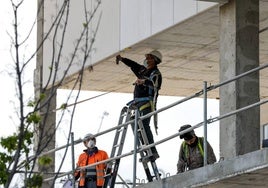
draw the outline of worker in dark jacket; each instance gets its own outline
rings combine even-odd
[[[158,95],[158,91],[160,90],[162,82],[162,77],[160,72],[157,66],[162,60],[162,55],[158,50],[154,50],[149,53],[145,54],[145,59],[143,65],[141,65],[127,58],[122,57],[119,54],[116,58],[116,62],[122,61],[126,65],[131,68],[132,72],[136,75],[137,79],[135,82],[134,95],[134,100],[129,103],[130,107],[135,106],[138,110],[141,117],[155,110],[156,108],[156,104]],[[148,140],[149,144],[154,143],[153,135],[150,126],[150,117],[143,120],[143,124]],[[160,157],[155,147],[151,148],[153,155],[150,160],[152,161]],[[157,119],[155,115],[155,119],[154,123],[157,130]]]
[[[181,173],[190,170],[198,168],[204,166],[204,158],[203,141],[203,137],[197,137],[195,134],[194,130],[191,130],[191,131],[179,136],[181,139],[185,139],[181,145],[179,155],[179,159],[177,165],[177,173]],[[207,141],[207,164],[212,164],[216,162],[216,158],[213,150],[209,143]],[[184,125],[180,128],[179,132],[191,128],[191,125]]]

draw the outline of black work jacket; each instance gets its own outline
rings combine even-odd
[[[134,74],[140,79],[146,79],[145,82],[145,84],[141,85],[137,85],[136,83],[134,90],[134,98],[150,97],[154,97],[155,92],[157,92],[156,95],[157,98],[158,94],[158,90],[160,90],[162,82],[162,77],[160,72],[157,66],[156,66],[152,69],[148,69],[144,66],[139,64],[138,63],[127,58],[122,58],[122,62],[129,67],[130,67]]]

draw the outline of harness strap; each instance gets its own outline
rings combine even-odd
[[[152,97],[142,97],[138,98],[135,98],[127,103],[126,105],[129,106],[133,105],[131,104],[136,104],[140,102],[144,102],[152,100]]]
[[[141,111],[151,106],[151,101],[139,107],[139,111]]]
[[[197,143],[198,147],[198,148],[202,156],[203,157],[204,157],[204,153],[202,145],[203,143],[201,143],[201,139],[202,141],[203,142],[203,139],[201,138],[196,137],[198,138],[198,145]],[[188,158],[189,156],[189,146],[185,143],[187,142],[183,141],[183,149],[185,153],[185,157]]]
[[[162,74],[158,71],[160,70],[154,70],[150,75],[150,80],[151,80],[153,84],[153,88],[151,87],[149,87],[149,93],[152,97],[153,94],[153,100],[151,102],[151,110],[154,111],[156,110],[156,101],[157,103],[158,90],[161,89],[157,87],[159,87],[158,82],[159,76]],[[157,132],[158,126],[158,114],[154,114],[153,119],[154,117],[154,125],[156,134],[158,134],[158,130]],[[155,78],[155,82],[154,80]]]

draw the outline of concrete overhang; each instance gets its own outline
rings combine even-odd
[[[261,188],[268,187],[268,149],[263,149],[258,151],[252,152],[244,155],[238,156],[235,158],[221,161],[212,165],[208,165],[204,167],[189,171],[166,178],[162,180],[149,183],[138,187],[141,188],[161,188],[165,187],[172,188],[195,187],[220,188],[257,188],[255,187]]]
[[[144,58],[144,54],[154,49],[160,50],[163,55],[163,62],[159,66],[163,76],[163,84],[159,95],[178,96],[189,96],[199,91],[203,88],[204,81],[207,81],[208,85],[214,85],[219,83],[219,6],[217,5],[192,17],[145,40],[139,42],[120,52],[122,56],[132,59],[138,62],[142,62]],[[126,66],[122,64],[116,65],[115,61],[115,57],[119,52],[98,62],[92,67],[88,67],[84,72],[84,77],[82,87],[83,90],[133,93],[133,86],[131,83],[136,79]],[[260,64],[268,63],[268,2],[263,0],[260,3]],[[268,96],[268,69],[260,71],[260,94],[263,99]],[[73,82],[77,76],[77,73],[68,78],[62,88],[72,88]],[[208,92],[208,97],[216,99],[219,98],[219,94],[218,89]]]

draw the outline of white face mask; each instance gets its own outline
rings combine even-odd
[[[143,63],[143,64],[147,69],[148,65],[148,61],[145,59]]]
[[[92,148],[95,147],[95,142],[92,140],[90,140],[87,145],[88,148]]]

